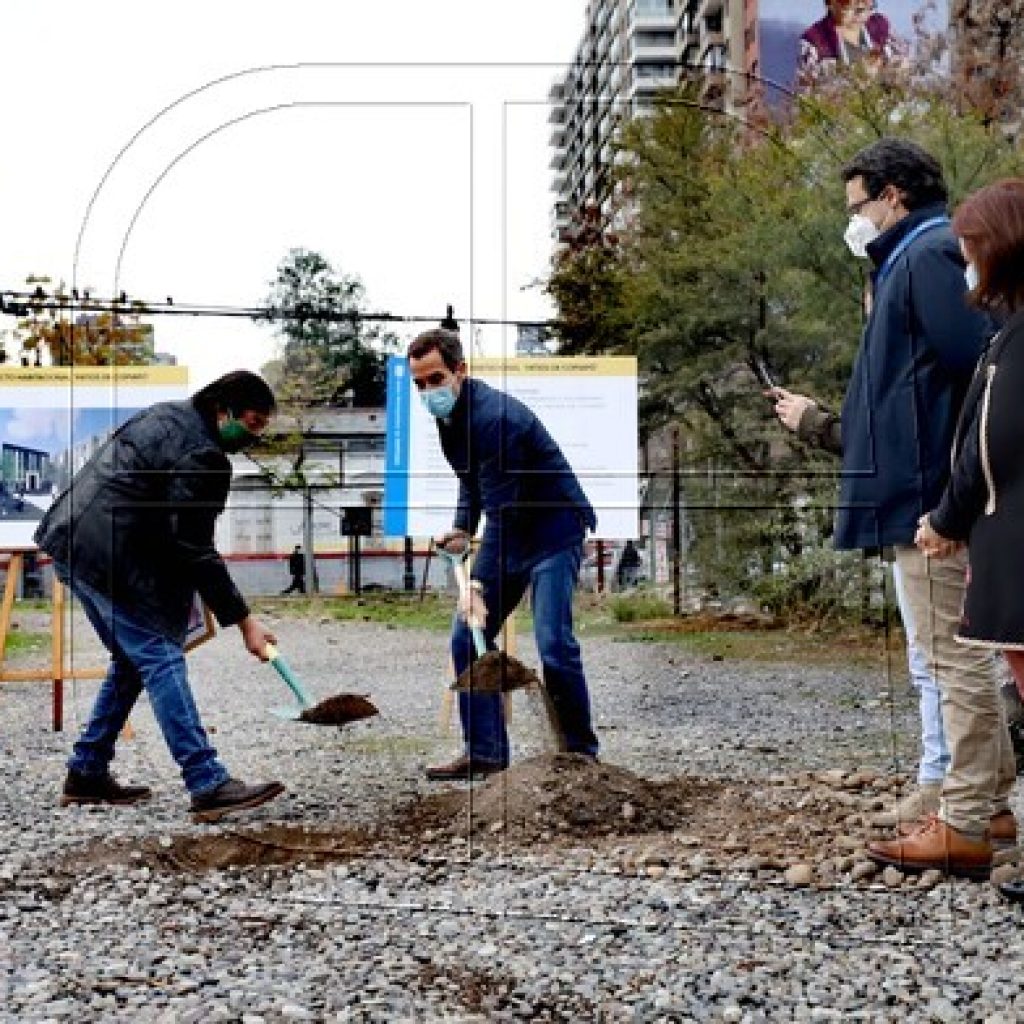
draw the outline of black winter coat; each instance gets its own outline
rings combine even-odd
[[[183,642],[194,594],[198,592],[223,627],[240,622],[249,612],[214,544],[214,522],[225,506],[231,479],[231,465],[212,433],[190,401],[160,403],[135,415],[116,431],[79,472],[45,515],[34,537],[40,548],[113,602],[175,642]]]
[[[965,400],[954,443],[952,476],[938,507],[928,515],[932,526],[942,537],[968,542],[969,572],[960,637],[986,647],[1024,649],[1024,457],[1020,446],[1024,431],[1024,310],[1012,317],[981,359]]]
[[[950,448],[960,406],[984,344],[994,331],[988,318],[967,306],[963,259],[956,239],[948,225],[935,227],[915,238],[884,277],[876,269],[873,308],[862,338],[841,412],[842,473],[834,539],[837,549],[870,549],[912,543],[920,516],[936,505],[948,480]],[[911,212],[867,247],[877,269],[917,225],[946,213],[941,203]]]

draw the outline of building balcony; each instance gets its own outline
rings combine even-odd
[[[568,161],[568,152],[563,148],[557,148],[553,154],[549,165],[550,169],[554,171],[562,170],[566,165]]]
[[[566,146],[567,136],[567,132],[564,125],[556,125],[551,132],[549,138],[549,146],[555,149],[564,150]]]
[[[669,62],[675,61],[678,56],[678,49],[675,42],[658,45],[639,44],[634,42],[630,49],[633,61],[639,61],[643,60]]]
[[[632,12],[634,22],[641,22],[645,25],[652,25],[672,27],[677,17],[671,0],[635,0]]]

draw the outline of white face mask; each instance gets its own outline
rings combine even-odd
[[[966,266],[965,271],[965,278],[968,290],[973,291],[980,285],[980,278],[978,270],[976,266],[973,262],[969,262]]]
[[[880,232],[878,227],[868,218],[862,214],[855,214],[850,218],[850,222],[844,234],[844,239],[848,247],[854,256],[863,259],[868,259],[867,246],[879,236]]]

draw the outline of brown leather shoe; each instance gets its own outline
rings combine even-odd
[[[987,837],[976,839],[951,827],[936,816],[919,830],[910,836],[887,841],[870,843],[867,849],[868,856],[878,864],[895,867],[907,873],[918,873],[934,869],[953,876],[985,881],[989,877],[992,865],[992,845]]]
[[[1014,814],[1008,809],[990,817],[989,838],[994,849],[1006,849],[1017,845],[1017,823]],[[908,837],[916,834],[930,825],[931,817],[912,823],[904,823],[897,829],[897,834],[902,837]]]
[[[428,780],[435,781],[467,781],[477,778],[484,778],[502,772],[506,767],[499,763],[472,758],[466,754],[447,764],[427,767],[425,774]]]
[[[1016,846],[1018,837],[1017,821],[1012,811],[1007,809],[993,816],[990,820],[989,834],[991,843],[995,849],[1002,849]]]

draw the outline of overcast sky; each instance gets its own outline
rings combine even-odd
[[[549,85],[572,55],[583,26],[584,0],[445,0],[431,4],[416,0],[244,0],[91,0],[87,3],[10,0],[4,6],[0,89],[4,143],[0,151],[0,289],[20,289],[28,273],[44,273],[106,296],[122,289],[138,299],[248,306],[262,301],[277,265],[291,246],[320,250],[340,270],[362,277],[372,307],[402,314],[440,314],[450,300],[460,316],[534,318],[550,315],[550,303],[531,282],[546,273],[550,254],[550,180],[546,96]],[[258,369],[275,351],[271,332],[242,321],[161,317],[156,320],[156,344],[190,367],[193,388],[236,366]],[[482,332],[481,343],[488,355],[514,345],[514,332]]]

